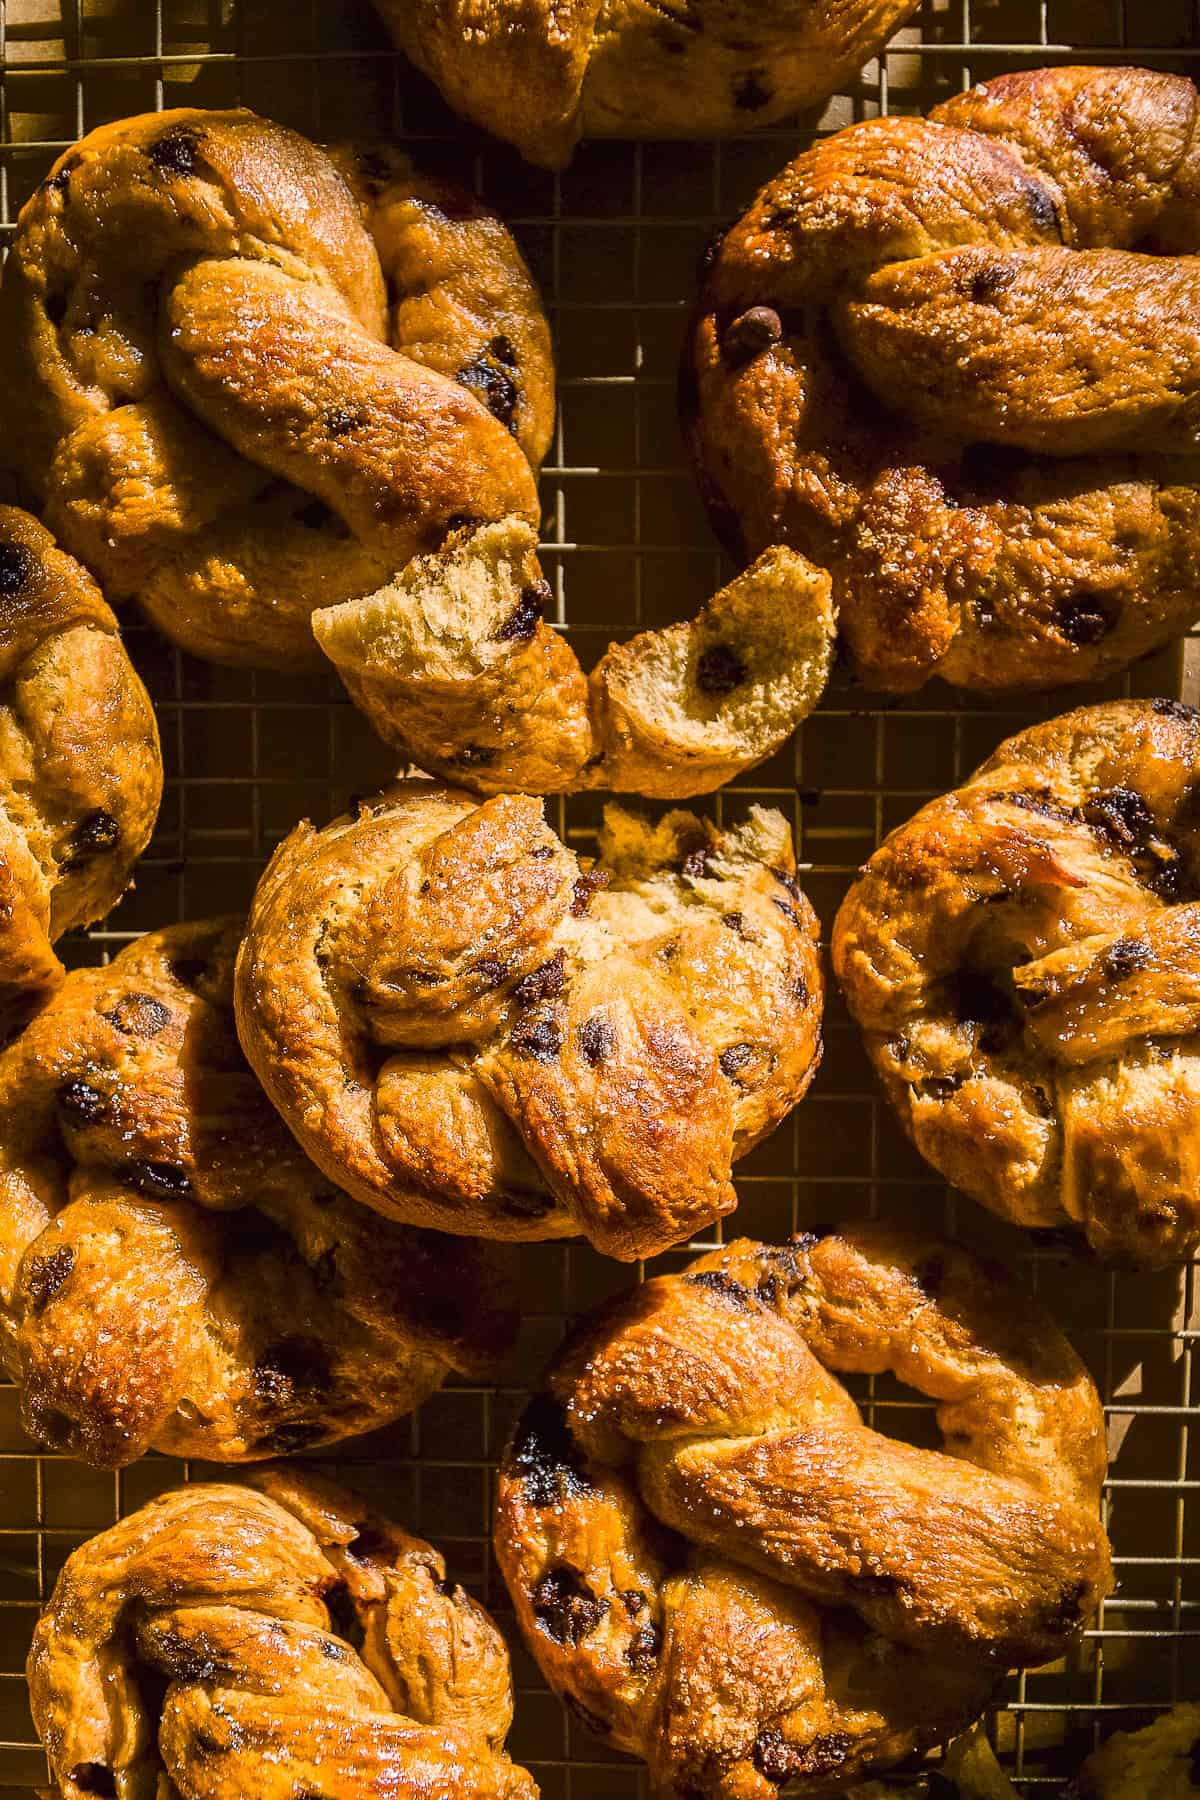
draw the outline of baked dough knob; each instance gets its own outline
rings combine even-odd
[[[166,928],[126,948],[106,968],[74,971],[21,1037],[0,1055],[0,1351],[22,1388],[22,1422],[36,1439],[98,1466],[123,1466],[150,1450],[226,1462],[260,1459],[381,1427],[418,1405],[452,1372],[484,1375],[511,1340],[516,1322],[505,1272],[492,1251],[386,1221],[335,1189],[299,1151],[240,1055],[233,1024],[230,986],[241,923],[236,918]]]
[[[829,571],[846,646],[862,681],[890,693],[913,691],[935,675],[967,689],[1008,692],[1095,681],[1168,642],[1195,622],[1200,604],[1194,571],[1200,535],[1200,146],[1196,90],[1189,80],[1143,69],[1051,68],[990,80],[938,107],[927,119],[887,118],[848,127],[805,152],[768,185],[710,255],[682,382],[686,428],[715,525],[734,553],[748,559],[768,545],[789,544]]]
[[[954,1735],[983,1709],[1003,1669],[1060,1657],[1111,1585],[1108,1544],[1097,1515],[1106,1462],[1102,1405],[1086,1370],[1052,1323],[1004,1274],[953,1245],[877,1222],[819,1239],[805,1234],[783,1248],[742,1240],[615,1299],[585,1322],[554,1362],[502,1458],[494,1543],[522,1631],[547,1680],[599,1735],[648,1761],[652,1791],[663,1797],[768,1800],[777,1792],[823,1794]],[[914,1449],[867,1427],[838,1375],[887,1373],[935,1401],[943,1449]]]
[[[92,579],[34,518],[16,508],[0,506],[0,1041],[10,1036],[60,986],[64,971],[52,945],[66,932],[104,917],[120,899],[155,826],[164,776],[152,704],[122,645],[115,618]]]
[[[833,965],[888,1094],[916,1146],[947,1179],[1000,1214],[1035,1228],[1078,1227],[1099,1254],[1152,1267],[1184,1257],[1200,1243],[1200,840],[1195,803],[1200,764],[1200,714],[1174,700],[1137,700],[1080,709],[1010,738],[960,789],[924,807],[877,851],[842,906],[833,931]]]
[[[536,559],[536,534],[516,518],[459,532],[446,549],[416,560],[377,593],[314,613],[315,638],[380,736],[424,769],[485,793],[603,788],[671,799],[713,791],[773,754],[819,702],[831,671],[835,634],[829,577],[789,549],[773,549],[704,606],[694,621],[640,634],[611,648],[586,680],[565,638],[543,621],[553,596]]]
[[[531,162],[554,168],[567,164],[580,138],[709,137],[741,133],[821,103],[857,73],[915,8],[912,0],[688,0],[687,8],[669,8],[650,0],[377,0],[378,9],[404,51],[437,82],[450,104],[477,124],[516,145]]]
[[[271,1467],[248,1478],[251,1485],[196,1484],[169,1491],[84,1544],[68,1558],[34,1634],[27,1670],[32,1711],[61,1800],[107,1795],[178,1795],[181,1800],[292,1800],[301,1795],[334,1794],[355,1800],[536,1800],[537,1786],[503,1748],[512,1717],[511,1673],[505,1644],[487,1613],[447,1576],[439,1552],[369,1511],[355,1496],[305,1471]]]
[[[616,807],[607,809],[596,863],[581,862],[546,825],[540,800],[500,795],[481,803],[462,791],[416,781],[395,784],[321,831],[302,823],[277,851],[256,892],[236,977],[238,1027],[245,1052],[279,1111],[313,1160],[349,1192],[382,1212],[447,1231],[493,1238],[540,1239],[584,1234],[603,1252],[629,1261],[679,1242],[735,1206],[730,1166],[784,1117],[805,1093],[819,1057],[822,986],[814,916],[795,882],[792,837],[781,815],[753,808],[745,824],[722,831],[682,812],[653,825]]]
[[[327,155],[297,135],[250,113],[179,110],[101,126],[64,155],[23,209],[5,275],[4,358],[23,427],[17,451],[59,537],[102,578],[112,599],[136,599],[177,644],[218,661],[287,669],[321,666],[308,623],[315,606],[369,593],[415,555],[436,547],[463,519],[538,518],[535,472],[552,430],[554,377],[548,329],[529,271],[504,227],[460,189],[422,177],[396,152]]]

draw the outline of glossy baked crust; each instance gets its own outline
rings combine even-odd
[[[536,1800],[537,1787],[503,1750],[513,1711],[506,1647],[489,1617],[447,1574],[435,1549],[371,1513],[352,1495],[308,1473],[276,1467],[248,1477],[250,1485],[196,1484],[169,1491],[77,1549],[68,1559],[35,1632],[27,1669],[32,1710],[62,1800],[106,1794],[176,1800],[429,1800]]]
[[[115,618],[93,580],[29,513],[0,505],[0,1041],[9,1036],[61,983],[64,971],[52,946],[65,932],[103,917],[117,904],[152,833],[161,797],[163,774],[157,727],[151,702],[122,645]]]
[[[243,1061],[234,1031],[230,987],[241,922],[220,920],[158,930],[125,949],[105,968],[77,970],[0,1061],[0,1352],[21,1385],[23,1422],[35,1438],[94,1464],[120,1467],[151,1449],[225,1462],[259,1459],[374,1429],[417,1406],[452,1371],[483,1374],[510,1340],[516,1325],[506,1282],[491,1252],[381,1219],[332,1187],[298,1150]]]
[[[506,230],[462,190],[418,175],[405,157],[385,150],[334,159],[292,132],[249,113],[179,110],[103,125],[63,155],[23,209],[5,274],[5,370],[23,426],[14,449],[59,538],[101,578],[112,600],[137,599],[173,640],[202,657],[286,669],[321,665],[308,622],[314,607],[369,592],[465,518],[539,517],[534,471],[550,437],[554,400],[549,332],[530,275]]]
[[[1115,701],[1070,713],[1008,739],[963,787],[923,808],[876,852],[841,908],[833,931],[833,966],[888,1094],[913,1142],[946,1178],[1000,1214],[1032,1227],[1077,1226],[1099,1254],[1155,1266],[1183,1257],[1200,1242],[1200,853],[1200,714],[1174,701]]]
[[[584,1234],[605,1253],[629,1260],[677,1243],[735,1206],[730,1164],[773,1128],[804,1094],[819,1058],[822,987],[814,915],[795,884],[792,837],[781,815],[753,808],[745,824],[722,832],[682,812],[653,825],[614,806],[606,811],[597,865],[586,865],[548,828],[540,800],[502,795],[485,802],[424,781],[392,785],[321,831],[301,823],[279,849],[258,886],[238,963],[235,1000],[242,1047],[270,1096],[310,1157],[352,1194],[383,1212],[448,1231],[521,1240]]]
[[[686,7],[664,6],[660,0],[377,0],[378,8],[404,51],[437,82],[450,104],[473,121],[514,144],[535,164],[564,166],[581,137],[676,137],[697,139],[734,134],[774,122],[825,99],[857,72],[915,9],[914,0],[688,0]]]
[[[495,1546],[526,1640],[551,1684],[607,1742],[645,1758],[656,1796],[768,1800],[778,1792],[824,1794],[961,1730],[984,1706],[1003,1668],[1060,1656],[1110,1585],[1109,1551],[1097,1512],[1106,1463],[1102,1408],[1086,1370],[1052,1323],[1000,1272],[946,1242],[867,1222],[822,1239],[804,1235],[783,1249],[741,1240],[617,1298],[588,1320],[560,1354],[516,1431],[501,1466]],[[914,1449],[868,1428],[836,1374],[887,1372],[936,1401],[942,1450]]]
[[[685,423],[716,526],[736,555],[787,542],[830,571],[849,657],[864,684],[891,692],[913,691],[935,674],[964,687],[1005,692],[1094,680],[1179,635],[1200,610],[1200,151],[1195,87],[1182,77],[1129,68],[1055,68],[997,78],[950,100],[924,120],[896,116],[858,124],[815,145],[768,185],[710,256],[682,383]]]

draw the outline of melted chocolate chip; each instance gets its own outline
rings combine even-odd
[[[968,286],[971,300],[979,304],[988,304],[1012,286],[1016,278],[1016,271],[1009,266],[995,261],[976,271],[971,277]]]
[[[802,891],[795,877],[786,870],[779,868],[772,868],[771,873],[774,878],[797,903],[802,897]]]
[[[696,683],[700,691],[708,696],[724,697],[736,690],[746,680],[747,670],[741,659],[727,644],[715,644],[706,649],[698,659],[696,670]]]
[[[81,159],[78,155],[72,155],[67,157],[47,179],[45,185],[47,189],[64,197],[69,194],[71,174],[79,167]]]
[[[171,1022],[170,1009],[154,997],[143,993],[131,993],[121,997],[111,1010],[102,1012],[100,1016],[110,1023],[124,1035],[150,1040],[159,1035]]]
[[[1152,710],[1154,714],[1173,718],[1185,723],[1195,725],[1200,719],[1200,710],[1178,700],[1169,698],[1159,698],[1152,703]]]
[[[735,368],[744,366],[768,349],[780,343],[784,334],[780,313],[768,306],[755,306],[735,318],[722,334],[721,349],[727,363]]]
[[[524,1009],[561,994],[564,984],[564,953],[560,949],[555,956],[521,979],[513,991],[513,997],[517,1005]]]
[[[361,1644],[364,1636],[363,1629],[347,1581],[340,1580],[333,1583],[321,1596],[328,1613],[333,1630],[339,1637],[355,1645]]]
[[[740,936],[744,935],[743,931],[744,921],[744,915],[740,912],[734,911],[722,915],[722,925],[731,930]]]
[[[325,419],[326,428],[332,437],[344,436],[355,429],[364,422],[362,413],[341,407],[337,407],[330,410]]]
[[[485,983],[487,988],[493,990],[502,984],[507,972],[504,964],[497,959],[486,959],[474,965],[471,972]]]
[[[0,543],[0,597],[12,597],[20,594],[35,571],[35,560],[31,553],[22,545],[10,543]]]
[[[189,1196],[192,1192],[192,1185],[189,1177],[183,1169],[166,1163],[135,1160],[124,1165],[121,1173],[130,1186],[147,1197],[173,1199]]]
[[[444,531],[448,537],[462,531],[472,530],[478,527],[482,522],[480,516],[464,513],[457,513],[449,516],[445,523]]]
[[[148,152],[150,159],[161,173],[170,176],[187,176],[194,173],[200,140],[198,132],[187,128],[176,128],[164,134],[151,145]]]
[[[596,1013],[587,1019],[580,1028],[578,1036],[581,1051],[588,1063],[595,1067],[605,1061],[612,1053],[616,1044],[616,1031],[602,1013]]]
[[[754,1045],[743,1042],[728,1047],[720,1053],[719,1064],[722,1073],[728,1078],[733,1079],[752,1062],[755,1054]]]
[[[77,1765],[68,1772],[68,1779],[83,1793],[114,1797],[118,1794],[114,1772],[103,1764],[96,1762],[85,1762]]]
[[[1151,959],[1150,948],[1146,940],[1133,936],[1126,936],[1116,940],[1103,955],[1102,964],[1104,975],[1110,980],[1119,982],[1135,971],[1146,966]]]
[[[648,1674],[657,1662],[661,1650],[662,1636],[660,1628],[652,1624],[638,1630],[628,1647],[626,1654],[630,1666],[635,1673],[641,1675]]]
[[[586,915],[595,894],[608,886],[611,878],[609,872],[599,869],[592,869],[581,874],[574,882],[570,913],[573,918],[579,918]]]
[[[468,767],[484,768],[490,766],[497,758],[498,750],[494,747],[472,744],[468,744],[454,759]]]
[[[1085,823],[1115,844],[1127,849],[1143,843],[1154,833],[1154,819],[1142,796],[1129,788],[1113,788],[1099,793],[1082,806],[1081,815]]]
[[[459,384],[475,392],[495,419],[515,435],[515,416],[519,398],[519,391],[511,373],[487,359],[482,353],[457,372],[455,378]]]
[[[111,852],[119,846],[122,836],[121,827],[117,819],[107,812],[98,809],[84,816],[73,829],[67,855],[63,862],[64,871],[71,872],[83,867],[99,856]]]
[[[520,1022],[511,1034],[510,1042],[514,1048],[540,1062],[547,1064],[554,1062],[558,1056],[562,1046],[562,1030],[556,1019],[543,1017]]]
[[[803,975],[797,974],[792,981],[791,990],[793,999],[798,1007],[804,1008],[808,1005],[810,998],[810,991],[806,980]]]
[[[564,1645],[577,1646],[599,1626],[610,1608],[607,1599],[594,1595],[579,1572],[568,1564],[559,1564],[550,1570],[535,1586],[532,1593],[534,1619],[553,1641]]]
[[[733,1306],[736,1310],[743,1311],[749,1308],[752,1298],[750,1291],[725,1272],[718,1270],[709,1270],[683,1276],[683,1280],[687,1285],[700,1288]]]
[[[519,359],[515,348],[508,337],[502,334],[498,334],[492,338],[488,346],[489,352],[495,359],[506,368],[513,370],[517,369]]]
[[[735,82],[733,90],[733,104],[738,110],[752,112],[761,110],[770,104],[774,96],[773,91],[767,80],[766,71],[761,69],[753,69],[748,71]]]
[[[518,605],[502,625],[496,635],[498,641],[526,641],[534,635],[546,609],[553,601],[553,594],[548,582],[542,579],[528,586],[522,591]]]
[[[797,929],[801,929],[801,921],[795,908],[787,903],[776,898],[772,902],[779,912]]]
[[[705,876],[708,864],[708,852],[704,849],[696,849],[689,852],[681,864],[681,872],[687,879],[698,880]]]
[[[1117,622],[1116,604],[1108,596],[1091,593],[1082,593],[1060,601],[1055,608],[1055,624],[1058,631],[1068,642],[1077,647],[1088,647],[1096,644],[1111,632]]]
[[[782,1785],[795,1776],[813,1777],[836,1773],[846,1762],[851,1746],[849,1737],[841,1733],[830,1733],[814,1739],[804,1750],[788,1744],[777,1727],[770,1727],[759,1734],[750,1754],[755,1766],[766,1779],[777,1785]]]
[[[587,1490],[591,1486],[583,1471],[581,1454],[571,1434],[564,1408],[549,1394],[540,1394],[531,1401],[518,1424],[513,1437],[510,1461],[513,1470],[522,1480],[527,1500],[534,1506],[547,1507],[561,1503],[569,1495]]]
[[[155,1635],[153,1661],[160,1670],[174,1679],[192,1682],[211,1680],[217,1671],[217,1664],[197,1646],[186,1641],[178,1632],[160,1631]]]
[[[81,1079],[71,1078],[62,1082],[56,1091],[56,1100],[59,1107],[74,1122],[82,1124],[96,1124],[106,1116],[108,1109],[108,1099],[102,1092]]]
[[[70,1274],[75,1262],[75,1250],[69,1245],[62,1245],[48,1256],[37,1258],[31,1262],[25,1281],[32,1311],[36,1316],[58,1294]]]
[[[1037,229],[1061,239],[1062,233],[1057,207],[1052,196],[1042,183],[1031,178],[1025,184],[1025,195],[1030,216]]]
[[[264,1404],[281,1408],[294,1404],[304,1396],[320,1395],[328,1391],[332,1374],[328,1352],[318,1340],[307,1337],[293,1337],[269,1346],[257,1359],[254,1371],[255,1394]]]

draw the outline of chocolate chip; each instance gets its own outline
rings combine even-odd
[[[772,902],[779,912],[797,929],[801,929],[801,921],[795,908],[787,903],[776,898]]]
[[[121,842],[122,834],[121,827],[117,819],[105,811],[98,809],[84,816],[77,824],[72,833],[67,855],[62,864],[64,871],[71,872],[83,867],[99,856],[115,850]]]
[[[514,1432],[510,1457],[511,1468],[522,1480],[527,1500],[534,1506],[546,1507],[558,1504],[570,1495],[587,1490],[591,1485],[583,1471],[581,1454],[570,1432],[565,1409],[549,1394],[540,1394],[530,1402]]]
[[[584,917],[588,911],[594,895],[608,886],[611,879],[609,872],[599,869],[592,869],[581,874],[574,882],[570,913],[573,918]]]
[[[468,744],[454,759],[468,767],[487,767],[494,763],[499,751],[494,747],[472,744]]]
[[[68,1772],[67,1779],[83,1793],[114,1797],[118,1794],[114,1773],[106,1765],[96,1762],[85,1762],[77,1765]]]
[[[1038,181],[1031,178],[1025,184],[1025,195],[1031,219],[1038,229],[1061,239],[1062,233],[1057,206],[1049,191]]]
[[[150,1040],[159,1035],[171,1022],[171,1010],[155,997],[142,993],[131,993],[121,997],[113,1007],[99,1015],[125,1035]]]
[[[508,337],[502,334],[498,334],[492,338],[488,346],[489,352],[497,361],[510,370],[516,369],[519,359],[515,348]]]
[[[67,157],[47,179],[45,185],[47,189],[64,197],[69,193],[71,175],[80,166],[81,158],[77,155],[72,155]]]
[[[577,1646],[599,1626],[609,1610],[608,1600],[594,1595],[579,1572],[568,1564],[560,1564],[550,1570],[535,1586],[532,1593],[534,1619],[553,1641],[564,1645]]]
[[[192,1194],[192,1185],[189,1177],[183,1169],[167,1163],[135,1160],[124,1165],[120,1172],[129,1185],[147,1197],[173,1199],[186,1197]]]
[[[706,695],[723,697],[731,693],[744,683],[748,674],[745,665],[733,649],[726,644],[715,644],[706,649],[697,660],[696,680],[699,690]]]
[[[1200,710],[1178,700],[1169,698],[1159,698],[1152,703],[1152,710],[1155,715],[1171,717],[1185,723],[1195,725],[1200,718]]]
[[[784,869],[778,868],[772,868],[771,873],[774,878],[795,901],[799,902],[802,897],[802,891],[794,876]]]
[[[503,983],[507,972],[505,964],[495,959],[485,959],[473,966],[471,973],[484,982],[489,989],[495,989]]]
[[[719,1064],[722,1073],[728,1078],[733,1079],[753,1061],[755,1053],[754,1045],[742,1042],[730,1046],[720,1053]]]
[[[62,1082],[56,1090],[56,1100],[59,1108],[75,1122],[83,1124],[96,1124],[107,1115],[108,1099],[102,1092],[82,1079],[72,1078]]]
[[[560,949],[555,956],[528,974],[519,981],[513,991],[513,999],[520,1008],[527,1008],[560,995],[564,985],[564,953]]]
[[[723,1271],[709,1270],[683,1276],[683,1280],[688,1286],[700,1288],[729,1303],[736,1310],[743,1311],[749,1308],[752,1297],[747,1288]]]
[[[188,1642],[179,1633],[172,1631],[158,1631],[153,1640],[153,1661],[156,1667],[174,1679],[191,1682],[211,1680],[217,1671],[217,1664],[197,1646]]]
[[[628,1647],[626,1654],[628,1662],[635,1673],[641,1675],[648,1674],[657,1662],[661,1650],[662,1636],[660,1628],[652,1624],[638,1630]]]
[[[799,1767],[799,1752],[787,1743],[778,1727],[767,1727],[757,1735],[751,1750],[751,1759],[758,1772],[768,1781],[781,1786],[797,1772]]]
[[[589,1064],[596,1066],[603,1062],[611,1055],[616,1043],[616,1031],[602,1013],[595,1013],[588,1018],[579,1029],[579,1043],[582,1053]]]
[[[555,1019],[543,1017],[520,1022],[511,1034],[510,1043],[519,1051],[545,1064],[553,1063],[560,1052],[562,1044],[562,1033],[560,1025]]]
[[[459,384],[475,392],[495,419],[515,435],[515,416],[519,398],[519,390],[512,376],[505,368],[497,366],[482,353],[457,372],[455,378]]]
[[[164,174],[172,176],[187,176],[194,173],[200,140],[198,133],[188,128],[176,128],[162,135],[149,148],[148,155],[158,170]]]
[[[364,423],[363,414],[339,406],[330,410],[325,419],[326,430],[335,438],[345,435]]]
[[[281,1408],[295,1404],[302,1397],[325,1394],[333,1376],[328,1352],[320,1341],[309,1337],[293,1337],[269,1346],[257,1359],[254,1371],[254,1387],[257,1398],[265,1404]]]
[[[687,879],[698,880],[705,876],[707,869],[709,857],[706,849],[696,849],[689,852],[685,857],[681,865],[681,872]]]
[[[774,97],[773,90],[766,80],[766,71],[761,69],[749,70],[735,82],[733,90],[733,102],[736,109],[744,111],[759,111],[769,105]]]
[[[1150,947],[1146,940],[1133,936],[1126,936],[1116,940],[1103,955],[1102,968],[1105,976],[1112,981],[1120,981],[1136,970],[1145,967],[1151,959]]]
[[[10,543],[0,543],[0,597],[13,597],[20,593],[33,574],[36,565],[33,555],[22,545]]]
[[[1081,807],[1081,818],[1092,828],[1122,847],[1128,848],[1144,843],[1154,832],[1154,819],[1142,796],[1129,788],[1115,788],[1098,793]]]
[[[542,579],[526,587],[522,592],[518,605],[496,633],[497,641],[521,641],[530,639],[536,632],[537,626],[553,599],[553,594],[548,582]]]
[[[722,915],[722,925],[731,930],[739,936],[743,936],[744,916],[741,912],[735,911]]]
[[[24,1283],[29,1295],[32,1312],[37,1315],[54,1299],[65,1283],[74,1265],[76,1251],[69,1245],[62,1245],[48,1256],[34,1259],[31,1263]]]
[[[792,997],[797,1006],[804,1008],[809,1004],[810,993],[807,981],[803,975],[797,974],[793,979],[791,986]]]
[[[735,368],[744,366],[768,349],[780,343],[784,334],[780,313],[768,306],[756,306],[737,316],[724,331],[721,340],[721,350],[728,364]]]
[[[479,516],[465,513],[454,513],[446,520],[444,529],[447,536],[453,535],[461,531],[473,530],[483,523]]]
[[[1117,623],[1117,610],[1115,602],[1108,596],[1092,593],[1082,593],[1060,601],[1055,608],[1055,625],[1060,634],[1070,643],[1078,648],[1092,646],[1108,635]]]

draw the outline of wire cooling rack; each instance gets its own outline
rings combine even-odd
[[[1118,60],[1197,72],[1200,24],[1192,0],[934,0],[819,120],[721,145],[589,145],[561,178],[538,173],[458,126],[388,45],[364,0],[7,0],[0,0],[0,228],[6,241],[21,205],[63,146],[100,122],[163,106],[247,104],[323,140],[367,133],[402,138],[426,163],[462,175],[512,220],[549,303],[559,353],[561,413],[543,484],[546,561],[564,624],[587,664],[616,636],[691,613],[724,573],[678,447],[673,388],[682,322],[701,248],[808,136],[883,111],[919,112],[976,79],[1053,60]],[[1107,1500],[1120,1587],[1079,1650],[1060,1664],[1010,1681],[991,1724],[1001,1757],[1028,1794],[1050,1794],[1106,1730],[1141,1723],[1175,1699],[1200,1697],[1200,1417],[1192,1368],[1200,1321],[1195,1270],[1155,1276],[1115,1275],[1061,1245],[1037,1245],[942,1187],[898,1135],[844,1015],[831,999],[824,1069],[804,1106],[740,1168],[738,1230],[775,1238],[806,1223],[882,1210],[941,1224],[1021,1265],[1090,1362],[1107,1405],[1113,1465]],[[132,619],[128,642],[158,704],[169,780],[162,818],[131,898],[74,950],[77,960],[97,960],[150,926],[244,906],[273,844],[303,815],[322,820],[391,771],[388,758],[331,679],[288,679],[226,671],[187,659]],[[790,814],[807,864],[806,887],[827,928],[852,872],[890,827],[965,774],[1007,733],[1064,705],[1119,692],[1190,694],[1196,646],[1189,643],[1103,690],[1022,710],[970,703],[944,689],[881,710],[838,686],[796,743],[710,805],[727,818],[760,801]],[[554,1245],[523,1252],[524,1329],[502,1388],[450,1387],[411,1420],[353,1446],[335,1462],[362,1491],[445,1548],[455,1573],[510,1622],[488,1547],[493,1456],[568,1319],[634,1277],[585,1248]],[[196,1469],[154,1456],[114,1478],[35,1451],[19,1429],[15,1392],[0,1387],[0,1788],[27,1791],[45,1779],[21,1675],[36,1608],[75,1544]],[[641,1771],[594,1740],[560,1708],[514,1641],[519,1703],[511,1750],[534,1769],[547,1800],[631,1800],[645,1793]],[[878,1424],[919,1441],[933,1442],[929,1406],[882,1379],[861,1391]],[[582,799],[554,818],[581,842],[595,825],[599,801]]]

